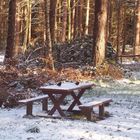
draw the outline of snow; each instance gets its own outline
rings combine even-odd
[[[39,118],[35,118],[31,119],[27,118],[23,118],[23,115],[25,115],[25,106],[21,106],[13,109],[6,109],[0,108],[0,140],[140,140],[140,93],[139,95],[140,88],[139,84],[125,82],[125,80],[121,80],[109,83],[107,83],[111,86],[103,87],[99,86],[95,87],[82,97],[81,101],[85,103],[97,99],[108,98],[112,98],[113,101],[110,106],[105,108],[108,112],[112,115],[104,120],[93,122],[89,122],[85,120],[75,120],[61,119]],[[28,132],[28,128],[38,127],[40,131],[39,133],[34,133]],[[34,109],[35,113],[41,110],[41,104],[35,104]],[[97,108],[94,109],[97,111]]]
[[[0,62],[1,64],[4,60],[4,55],[0,53]]]
[[[40,89],[44,89],[55,90],[53,89],[60,90],[72,90],[79,89],[81,87],[89,87],[95,85],[93,83],[89,82],[83,82],[79,83],[79,85],[74,84],[76,83],[69,82],[65,82],[61,84],[61,86],[56,85],[52,85],[48,86],[50,85],[45,86],[41,86]]]
[[[105,83],[100,80],[96,87],[93,87],[93,90],[88,91],[81,99],[82,103],[87,103],[90,101],[97,100],[105,98],[111,98],[113,101],[110,106],[105,108],[112,116],[105,119],[106,120],[102,120],[95,122],[91,122],[84,120],[76,120],[60,119],[40,118],[42,117],[36,118],[22,118],[25,114],[26,110],[26,106],[20,106],[12,109],[8,109],[0,108],[0,140],[140,140],[140,82],[139,78],[140,76],[140,72],[134,72],[133,75],[136,78],[128,79],[124,79],[116,81],[110,81],[109,83]],[[34,104],[34,114],[41,110],[41,104]],[[41,131],[37,133],[32,133],[28,131],[29,129],[36,127]],[[0,62],[3,58],[0,55]],[[94,109],[97,111],[97,108]]]

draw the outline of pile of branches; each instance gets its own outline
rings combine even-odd
[[[75,67],[82,66],[93,65],[93,37],[91,36],[85,36],[76,39],[70,42],[67,42],[63,44],[55,44],[53,48],[53,52],[55,61],[56,63],[56,67],[63,67],[61,68],[68,67]],[[116,57],[116,53],[112,46],[111,47],[111,43],[108,42],[107,45],[106,54],[106,58],[113,59],[117,58]]]

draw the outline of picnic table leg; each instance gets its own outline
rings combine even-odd
[[[48,95],[50,99],[53,103],[54,104],[53,108],[49,111],[48,115],[53,115],[56,110],[58,111],[61,116],[65,116],[65,115],[60,106],[60,105],[66,96],[65,94],[61,94],[59,98],[56,99],[54,95],[50,94],[48,94]]]
[[[85,90],[86,89],[82,89],[82,91],[81,89],[77,96],[76,95],[73,91],[71,94],[71,96],[72,96],[74,100],[70,106],[69,107],[67,111],[72,111],[76,104],[81,105],[81,103],[79,99],[80,99],[83,94]]]
[[[103,104],[99,106],[99,117],[101,117],[101,119],[104,115],[104,105]]]
[[[44,111],[48,111],[48,97],[47,99],[43,99],[42,102],[42,110]]]
[[[85,117],[86,115],[87,120],[90,121],[92,120],[92,108],[82,108],[82,112],[84,115]]]
[[[28,117],[28,115],[32,115],[33,104],[34,103],[31,102],[27,103],[26,114]]]

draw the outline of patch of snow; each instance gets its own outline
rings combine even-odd
[[[41,86],[40,89],[48,89],[53,90],[51,89],[64,90],[73,90],[77,89],[81,87],[89,87],[95,84],[91,83],[92,82],[82,82],[77,85],[75,83],[69,82],[65,82],[60,85],[61,86],[56,85],[52,85],[48,86],[49,85],[45,86]]]
[[[4,60],[4,55],[2,54],[0,54],[0,62],[1,64]]]
[[[137,72],[131,72],[132,75],[130,76],[135,80],[140,80],[140,72],[139,71]]]
[[[109,107],[105,107],[105,110],[111,114],[111,117],[106,118],[105,120],[97,121],[96,123],[83,120],[75,120],[61,119],[39,118],[35,118],[31,119],[23,118],[25,114],[26,110],[26,106],[22,106],[12,109],[8,109],[0,108],[0,140],[140,140],[140,80],[126,79],[116,81],[112,81],[109,83],[105,83],[100,80],[96,87],[89,91],[88,91],[82,96],[81,101],[83,103],[87,103],[90,101],[97,100],[105,98],[111,98],[113,101]],[[34,104],[34,112],[35,114],[41,110],[41,104]],[[37,128],[39,130],[36,134],[36,131],[27,131],[33,128]],[[136,77],[140,75],[140,73],[135,72]],[[97,112],[99,108],[95,108],[94,111]]]
[[[83,120],[77,120],[57,119],[41,118],[37,118],[31,119],[23,118],[23,114],[24,116],[26,107],[24,106],[8,110],[9,109],[0,109],[0,140],[140,140],[140,96],[139,92],[140,90],[140,85],[138,89],[139,90],[135,90],[136,85],[129,84],[123,81],[120,83],[113,83],[115,87],[109,88],[105,87],[95,87],[90,91],[85,93],[81,100],[84,103],[97,99],[108,98],[112,98],[113,101],[110,106],[105,108],[105,110],[111,113],[111,117],[107,118],[104,120],[96,122],[96,123]],[[28,128],[38,128],[40,132],[36,133],[28,132]],[[40,104],[35,104],[34,109],[35,113],[42,109]],[[129,89],[125,88],[126,84]],[[95,108],[95,112],[98,110]]]
[[[136,64],[138,62],[136,61],[132,60],[134,61],[126,60],[128,61],[124,61],[120,64]]]

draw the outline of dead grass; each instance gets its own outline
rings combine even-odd
[[[123,78],[123,71],[117,66],[113,64],[108,63],[104,63],[104,64],[97,68],[96,70],[91,67],[85,69],[79,68],[80,69],[68,68],[64,68],[58,71],[53,71],[49,69],[45,68],[34,68],[18,69],[14,67],[12,67],[0,69],[0,101],[6,102],[8,98],[12,99],[13,100],[7,102],[13,102],[15,105],[17,100],[21,98],[24,98],[32,96],[32,92],[30,91],[34,90],[37,91],[39,87],[45,83],[49,82],[53,82],[54,84],[61,81],[71,81],[76,82],[74,81],[92,80],[97,78],[95,77],[100,77],[109,76],[113,78],[114,79],[118,79]],[[20,89],[22,86],[22,88],[19,92],[19,87]],[[10,107],[12,104],[13,103],[10,103]]]

